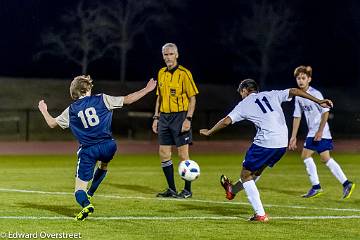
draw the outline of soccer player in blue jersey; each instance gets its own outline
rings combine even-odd
[[[89,200],[93,195],[104,178],[107,172],[107,168],[108,164],[112,159],[117,149],[115,141],[112,137],[111,129],[112,115],[112,110],[117,109],[137,101],[144,96],[155,89],[157,83],[152,79],[147,83],[146,87],[138,91],[125,96],[111,96],[104,94],[91,95],[91,91],[93,86],[91,77],[83,75],[74,78],[70,86],[70,94],[74,102],[57,117],[53,118],[49,113],[47,109],[47,105],[42,99],[39,103],[38,107],[49,127],[52,128],[59,126],[64,129],[69,127],[73,134],[79,142],[80,146],[77,152],[78,160],[76,171],[75,192],[75,197],[82,209],[75,219],[82,221],[89,215],[94,212],[94,207]],[[100,161],[99,168],[94,171],[97,161]],[[90,188],[87,190],[88,184],[91,179],[93,179]]]
[[[222,129],[230,125],[243,120],[248,120],[254,123],[257,130],[253,143],[246,153],[245,160],[243,161],[240,180],[233,185],[227,177],[223,175],[221,177],[221,183],[226,192],[226,197],[230,200],[234,198],[236,193],[244,189],[249,201],[253,208],[255,213],[249,220],[254,221],[265,222],[269,220],[261,201],[259,192],[255,183],[259,178],[261,174],[266,167],[273,167],[281,158],[285,154],[288,143],[288,131],[283,111],[280,103],[291,100],[292,96],[301,96],[317,103],[324,107],[332,107],[332,102],[329,100],[320,100],[299,89],[294,88],[278,91],[271,91],[259,92],[257,83],[251,79],[244,79],[239,86],[238,91],[243,99],[229,114],[209,130],[204,128],[199,131],[201,135],[209,136]]]
[[[295,97],[295,104],[292,135],[290,139],[289,146],[289,150],[295,150],[297,141],[296,137],[300,124],[302,113],[304,113],[309,131],[308,132],[301,156],[304,162],[312,186],[308,192],[301,196],[305,198],[312,198],[321,194],[323,190],[322,190],[317,172],[317,169],[312,156],[316,151],[320,156],[321,162],[323,162],[342,185],[343,187],[343,199],[349,198],[355,187],[355,184],[347,179],[339,164],[330,156],[330,152],[333,148],[332,138],[329,126],[327,122],[329,114],[329,108],[322,108],[310,101],[301,97]],[[309,66],[298,66],[293,73],[299,88],[320,99],[323,99],[321,92],[309,85],[312,79],[312,68]]]

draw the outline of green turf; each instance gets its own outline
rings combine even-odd
[[[193,185],[194,198],[186,200],[161,200],[154,197],[157,192],[165,188],[165,182],[157,155],[128,155],[116,157],[111,164],[109,173],[93,199],[96,212],[83,222],[78,222],[68,219],[80,210],[72,195],[76,160],[75,156],[1,156],[0,193],[0,217],[8,216],[19,217],[59,217],[65,219],[8,219],[0,218],[0,239],[2,233],[13,232],[32,233],[36,232],[59,233],[81,233],[82,239],[233,239],[360,239],[360,189],[356,189],[350,199],[341,200],[342,187],[331,174],[327,167],[317,162],[320,179],[325,194],[315,199],[303,199],[299,196],[307,191],[310,186],[303,165],[298,155],[287,154],[273,169],[266,170],[257,184],[266,210],[273,219],[267,224],[246,222],[246,219],[253,213],[243,192],[230,203],[224,199],[224,193],[219,184],[219,176],[223,173],[235,179],[239,174],[242,159],[242,155],[192,155],[201,167],[201,176]],[[359,174],[360,170],[359,155],[351,154],[336,154],[336,158],[349,178],[360,184]],[[358,219],[277,219],[277,217],[293,217],[295,216],[358,216]],[[3,189],[19,189],[45,192],[25,193],[8,191]],[[207,219],[175,219],[180,217],[207,217]],[[109,219],[109,217],[133,217],[136,219]],[[178,177],[177,185],[180,190],[183,184]],[[166,219],[154,219],[154,217],[170,217]],[[148,217],[148,219],[140,219],[136,217]],[[304,208],[294,208],[299,205]],[[51,194],[46,192],[56,192]]]

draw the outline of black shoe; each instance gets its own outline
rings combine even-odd
[[[320,189],[316,189],[312,188],[305,194],[301,196],[304,198],[313,198],[321,195],[323,191],[320,187]]]
[[[355,188],[355,183],[349,181],[349,182],[343,189],[343,199],[346,199],[350,197],[352,193]]]
[[[176,191],[173,190],[169,188],[167,189],[163,192],[158,193],[156,196],[156,197],[171,198],[177,198],[178,196],[176,192]]]
[[[186,199],[187,198],[191,198],[192,196],[192,192],[189,191],[185,189],[184,189],[178,194],[178,198],[182,198]]]

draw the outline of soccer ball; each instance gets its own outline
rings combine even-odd
[[[198,164],[195,161],[191,160],[184,160],[186,161],[181,161],[178,168],[179,175],[180,175],[182,179],[189,181],[193,181],[197,179],[199,177],[200,173],[200,168]]]

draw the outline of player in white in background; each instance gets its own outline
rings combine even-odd
[[[330,156],[330,152],[333,148],[332,139],[328,124],[329,108],[322,108],[310,101],[301,97],[295,97],[295,104],[292,135],[290,140],[289,147],[290,151],[296,149],[297,135],[301,119],[302,113],[304,113],[309,131],[302,152],[301,157],[303,160],[312,185],[311,189],[301,197],[308,198],[316,197],[321,194],[322,190],[319,180],[316,166],[312,157],[315,151],[320,155],[322,161],[343,186],[343,198],[349,198],[356,185],[348,180],[338,163]],[[322,94],[317,90],[309,85],[312,79],[312,68],[309,66],[300,66],[295,69],[294,74],[299,88],[320,99],[323,99]]]
[[[254,123],[257,130],[253,143],[247,151],[241,172],[241,177],[239,181],[232,185],[229,179],[223,175],[221,177],[221,183],[226,192],[226,197],[231,200],[239,190],[244,189],[249,201],[255,212],[254,216],[249,219],[251,221],[257,221],[264,222],[268,221],[268,217],[263,207],[255,181],[259,178],[261,174],[266,167],[272,167],[279,161],[286,151],[288,143],[288,131],[285,119],[281,105],[282,102],[289,101],[294,96],[300,96],[314,101],[324,107],[332,107],[332,102],[329,100],[320,100],[299,89],[293,88],[279,91],[275,90],[274,91],[258,92],[258,85],[253,79],[244,79],[239,86],[238,91],[243,99],[226,117],[222,119],[214,126],[210,130],[206,129],[201,129],[199,134],[209,136],[231,124],[244,120],[248,120]]]

